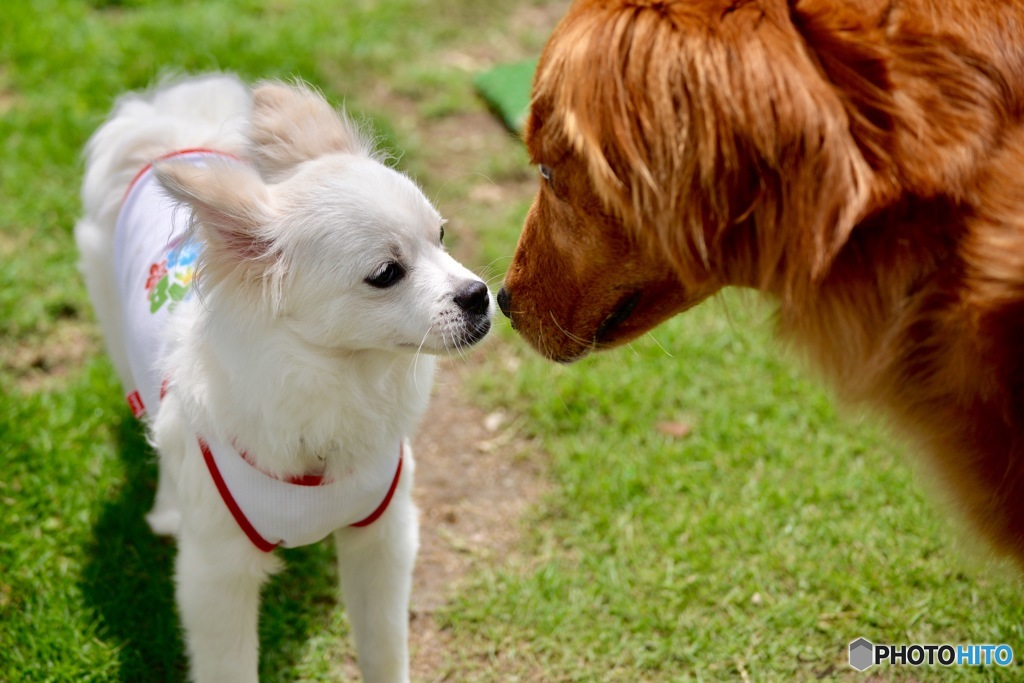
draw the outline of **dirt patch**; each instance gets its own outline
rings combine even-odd
[[[13,88],[10,83],[10,76],[6,68],[0,67],[0,115],[6,114],[13,109],[20,102],[20,96]]]
[[[414,578],[411,631],[412,672],[414,681],[443,680],[450,641],[448,634],[440,629],[433,615],[437,609],[448,602],[466,577],[482,565],[490,565],[516,553],[523,529],[518,522],[527,508],[545,491],[542,460],[534,446],[520,435],[513,417],[502,411],[488,412],[471,402],[462,388],[466,367],[445,361],[439,369],[439,378],[431,408],[415,442],[417,462],[416,500],[421,512],[421,546]]]
[[[460,371],[450,362],[441,364],[441,379],[426,421],[417,438],[416,460],[423,465],[417,472],[417,501],[421,511],[421,524],[428,529],[423,538],[419,558],[418,591],[414,601],[417,614],[429,613],[446,602],[452,589],[451,578],[463,575],[467,566],[513,550],[520,532],[514,523],[542,488],[542,467],[533,456],[533,445],[519,435],[510,415],[501,410],[488,413],[468,401],[462,389]]]
[[[73,318],[64,318],[56,321],[52,329],[44,336],[18,342],[8,346],[0,347],[0,374],[12,378],[15,387],[24,393],[33,393],[58,386],[69,373],[81,367],[85,360],[98,352],[100,345],[95,325]]]
[[[28,241],[29,230],[9,230],[0,232],[0,257],[9,258],[16,254],[19,250],[23,248]],[[0,114],[4,113],[2,104],[4,95],[0,89]]]

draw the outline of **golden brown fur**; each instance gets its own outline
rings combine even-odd
[[[532,158],[547,174],[529,214],[500,299],[518,331],[547,357],[563,361],[627,341],[726,286],[756,287],[779,301],[779,331],[807,352],[844,397],[881,406],[925,445],[940,475],[970,517],[996,547],[1024,562],[1024,4],[996,0],[577,0],[553,34],[539,64],[525,139]]]

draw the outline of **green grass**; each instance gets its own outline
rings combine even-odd
[[[534,357],[503,323],[489,349],[470,355],[472,399],[514,413],[532,456],[548,463],[549,492],[522,522],[522,546],[475,573],[440,617],[449,634],[447,681],[667,681],[698,680],[872,680],[847,668],[845,647],[859,635],[875,642],[1009,643],[1024,661],[1024,614],[1018,577],[998,566],[968,561],[974,551],[901,447],[865,418],[838,415],[830,400],[771,339],[768,307],[732,293],[671,322],[632,347],[560,368]],[[99,1],[13,0],[0,15],[0,443],[0,681],[173,681],[182,678],[184,664],[171,582],[174,547],[152,536],[141,519],[154,494],[154,457],[122,402],[110,365],[102,356],[90,308],[77,273],[71,229],[79,210],[80,149],[119,91],[145,86],[167,72],[231,69],[249,78],[301,76],[375,122],[401,160],[451,219],[450,236],[476,245],[477,261],[497,277],[508,262],[527,204],[529,169],[519,143],[495,133],[483,154],[426,130],[463,133],[465,117],[484,116],[487,108],[472,92],[473,64],[530,57],[538,51],[544,30],[510,26],[516,7],[473,0],[324,2],[320,0]],[[338,606],[329,543],[287,554],[288,568],[266,593],[261,622],[265,680],[331,680],[351,653],[343,609]],[[880,669],[882,680],[1017,680],[1022,669]],[[507,190],[499,203],[474,198],[481,175]],[[691,433],[678,439],[658,431],[660,422],[686,422]]]

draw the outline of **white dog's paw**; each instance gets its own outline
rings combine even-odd
[[[181,513],[176,509],[155,509],[145,516],[145,518],[150,528],[155,534],[163,536],[177,537],[181,523]]]

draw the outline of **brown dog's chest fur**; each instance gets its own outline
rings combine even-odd
[[[957,201],[944,194],[927,200],[908,195],[857,225],[822,280],[795,299],[780,293],[779,330],[818,366],[843,398],[880,407],[893,423],[925,446],[935,472],[959,504],[999,549],[1019,559],[1024,558],[1024,223],[1024,157],[1011,139],[991,163],[996,169],[981,172]]]

